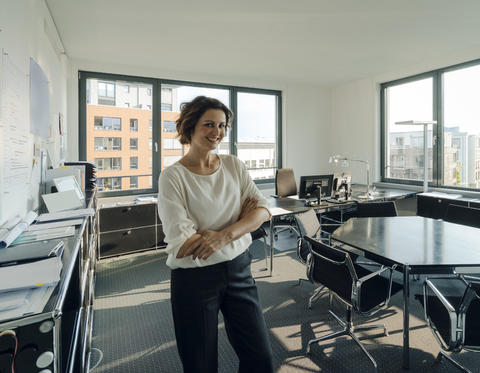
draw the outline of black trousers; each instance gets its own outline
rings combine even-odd
[[[257,288],[250,271],[251,255],[248,250],[236,258],[230,261],[206,267],[186,269],[176,269],[171,271],[171,299],[177,346],[185,373],[216,373],[218,369],[218,311],[222,312],[224,318],[226,331],[230,342],[240,360],[238,373],[273,373],[272,353],[262,310],[259,300]]]

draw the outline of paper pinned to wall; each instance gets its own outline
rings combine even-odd
[[[27,188],[28,182],[28,172],[30,163],[29,154],[29,133],[28,129],[29,121],[29,114],[28,105],[29,101],[28,88],[28,79],[26,75],[18,65],[9,56],[3,49],[2,52],[3,73],[2,78],[2,99],[3,113],[1,125],[2,139],[2,171],[1,175],[2,191],[2,197],[16,193]]]
[[[38,162],[34,161],[30,179],[29,187],[29,191],[30,195],[34,198],[38,197],[40,184],[40,180],[41,176],[40,169]]]
[[[31,57],[30,62],[30,133],[41,137],[47,140],[49,133],[50,104],[49,101],[49,83],[46,75],[38,64]]]

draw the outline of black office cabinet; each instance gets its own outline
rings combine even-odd
[[[448,206],[451,204],[459,205],[469,207],[469,199],[465,198],[449,198],[446,196],[437,196],[429,194],[417,194],[417,215],[419,216],[436,219],[444,219]]]
[[[108,205],[102,205],[99,210],[99,258],[103,258],[127,254],[152,249],[163,248],[166,244],[163,242],[164,236],[158,216],[156,203],[138,203],[132,202],[127,203]]]
[[[478,201],[474,201],[470,202],[470,203],[469,207],[480,209],[480,201],[476,200]]]

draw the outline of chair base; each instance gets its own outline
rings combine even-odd
[[[343,326],[343,330],[335,332],[319,338],[314,339],[308,342],[306,353],[309,354],[311,353],[311,346],[312,344],[346,335],[351,337],[361,349],[364,353],[370,360],[374,366],[375,373],[377,372],[377,363],[364,347],[364,346],[358,338],[355,333],[356,330],[366,330],[380,328],[384,328],[384,335],[387,336],[388,334],[385,324],[371,325],[367,325],[356,327],[355,328],[351,320],[351,307],[347,307],[347,321],[345,322],[340,319],[335,313],[329,310],[329,314],[342,326]]]
[[[308,307],[310,310],[312,307],[312,302],[319,297],[319,296],[321,292],[324,288],[324,285],[321,285],[320,287],[316,289],[312,296],[309,298]],[[310,282],[311,281],[306,278],[299,278],[299,282],[298,285],[302,284],[301,283],[301,281],[306,281]]]
[[[444,352],[445,351],[440,351],[436,359],[438,361],[437,362],[441,363],[442,361],[442,357],[444,358],[452,364],[459,370],[462,372],[467,373],[473,373],[473,372],[463,366],[451,357]]]
[[[278,234],[284,231],[286,231],[288,230],[290,234],[294,232],[295,232],[298,237],[300,236],[298,231],[292,226],[284,226],[281,225],[274,227],[273,231],[274,237],[274,239],[278,240]],[[278,230],[276,229],[281,228]]]

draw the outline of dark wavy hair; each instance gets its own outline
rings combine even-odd
[[[216,109],[221,110],[225,113],[226,119],[226,127],[231,128],[229,123],[232,123],[234,115],[230,109],[220,101],[216,99],[203,96],[198,96],[191,101],[182,103],[180,106],[181,111],[179,116],[176,120],[176,128],[179,140],[182,145],[186,145],[191,143],[191,138],[197,124],[205,112],[210,109]]]

